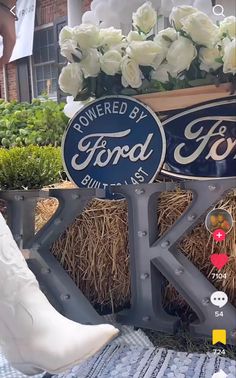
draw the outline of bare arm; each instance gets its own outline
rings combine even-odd
[[[13,49],[15,45],[16,39],[15,24],[15,20],[14,18],[8,10],[0,6],[0,34],[3,38],[3,55],[0,59],[0,66],[9,62],[10,57],[11,57]]]

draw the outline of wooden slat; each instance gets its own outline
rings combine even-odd
[[[150,106],[153,111],[158,112],[163,112],[177,109],[181,109],[196,105],[204,102],[218,99],[230,96],[230,91],[231,87],[229,83],[223,84],[217,87],[214,85],[205,86],[183,89],[164,92],[160,92],[154,93],[135,96],[135,98],[147,105]]]

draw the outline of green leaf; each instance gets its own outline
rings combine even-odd
[[[173,43],[171,42],[174,42],[170,39],[172,38],[170,38],[166,35],[162,35],[162,37],[165,41]]]
[[[150,83],[150,88],[152,89],[156,89],[154,90],[158,92],[162,91],[165,91],[165,89],[163,85],[164,84],[159,81],[155,80],[151,80]]]
[[[138,32],[140,35],[143,33],[141,29],[136,25],[133,26],[135,26],[135,30],[136,28]]]
[[[79,63],[80,63],[81,59],[77,57],[77,56],[72,53],[71,54],[74,62]]]
[[[204,79],[199,79],[188,81],[189,85],[192,87],[202,86],[207,85],[214,83],[214,79],[209,77]]]
[[[155,34],[153,34],[149,36],[145,39],[148,41],[153,41],[155,36]]]
[[[220,58],[216,58],[215,60],[217,63],[224,64],[223,57],[218,57]]]
[[[121,93],[122,95],[133,96],[138,94],[137,90],[136,90],[132,88],[125,88],[121,90]]]
[[[142,84],[140,88],[139,89],[139,90],[146,89],[150,87],[150,81],[146,79],[145,78],[142,82]]]
[[[77,95],[75,99],[75,101],[84,101],[91,97],[91,93],[88,87],[86,87],[78,94]]]
[[[140,69],[145,79],[150,79],[150,75],[153,70],[153,67],[149,66],[140,66]]]

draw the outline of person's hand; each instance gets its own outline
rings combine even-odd
[[[15,45],[16,39],[15,24],[15,20],[14,18],[8,10],[3,7],[0,6],[0,34],[3,38],[3,54],[1,58],[0,59],[0,66],[8,63],[10,59]]]

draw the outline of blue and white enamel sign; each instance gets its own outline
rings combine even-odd
[[[163,173],[175,177],[203,179],[212,178],[236,177],[236,98],[232,97],[228,99],[217,101],[193,108],[180,113],[170,118],[163,122],[165,132],[167,141],[167,149],[165,163],[163,169]]]
[[[67,173],[71,180],[79,187],[100,188],[104,189],[109,185],[135,184],[152,182],[161,168],[165,158],[166,146],[165,134],[162,125],[157,116],[151,109],[134,99],[124,96],[109,96],[95,101],[91,103],[78,112],[70,122],[68,127],[65,133],[62,147],[64,164]]]

